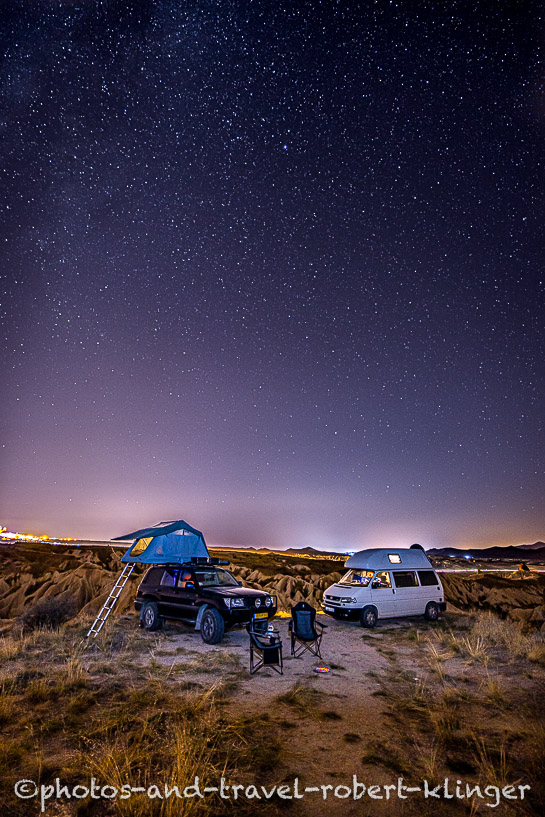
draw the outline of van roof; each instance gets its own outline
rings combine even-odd
[[[345,567],[350,568],[372,570],[403,568],[432,568],[431,563],[423,550],[419,548],[414,549],[410,548],[401,549],[397,548],[382,548],[378,549],[367,549],[356,553],[345,562]]]

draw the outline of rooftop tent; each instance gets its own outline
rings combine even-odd
[[[394,548],[367,549],[356,553],[345,562],[345,567],[349,568],[373,570],[383,570],[389,567],[396,568],[428,568],[432,567],[430,562],[423,549],[419,548],[398,549],[400,548]]]
[[[133,545],[129,549],[122,557],[121,561],[125,563],[162,564],[190,561],[192,557],[199,557],[210,558],[203,534],[181,519],[177,521],[164,522],[116,538],[112,541],[134,539]]]

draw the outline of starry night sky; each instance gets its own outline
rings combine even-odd
[[[107,538],[164,519],[184,518],[205,533],[208,543],[353,549],[390,543],[432,546],[522,543],[545,538],[542,338],[545,183],[544,19],[539,3],[444,2],[440,3],[246,0],[157,0],[153,2],[3,0],[2,7],[0,231],[3,329],[1,523],[30,533]]]

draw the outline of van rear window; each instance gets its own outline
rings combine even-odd
[[[394,577],[395,584],[397,588],[417,587],[418,585],[415,571],[393,571],[392,574]]]
[[[438,585],[438,580],[437,576],[434,571],[430,570],[425,570],[423,571],[418,571],[418,575],[420,582],[421,586],[431,586]]]

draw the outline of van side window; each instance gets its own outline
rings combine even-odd
[[[437,576],[434,571],[430,570],[425,570],[423,571],[418,571],[418,575],[420,582],[421,586],[431,586],[438,585],[438,580]]]
[[[385,572],[377,572],[372,582],[372,589],[391,588],[390,576],[388,572],[384,571]]]
[[[418,585],[416,574],[414,571],[394,571],[393,574],[396,587],[401,588],[413,587],[417,587]]]

